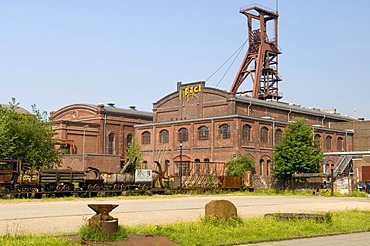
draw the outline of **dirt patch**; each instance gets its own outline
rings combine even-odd
[[[70,236],[68,237],[71,241],[75,243],[79,243],[82,245],[106,246],[178,246],[180,245],[172,241],[165,237],[148,235],[140,235],[130,234],[128,235],[129,239],[126,241],[108,242],[100,243],[88,241],[82,239],[77,236]]]

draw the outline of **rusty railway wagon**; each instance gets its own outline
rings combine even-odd
[[[150,188],[153,182],[152,171],[148,170],[137,169],[135,164],[128,161],[120,173],[115,174],[101,173],[96,168],[88,168],[86,172],[67,169],[42,169],[35,173],[30,173],[31,167],[29,163],[24,163],[20,158],[16,160],[0,160],[0,195],[9,194],[26,194],[30,193],[37,194],[51,194],[55,193],[62,194],[68,192],[78,192],[119,191],[133,189],[146,190]],[[96,176],[91,178],[90,172],[94,173]]]
[[[162,166],[159,162],[155,161],[157,166],[156,170],[144,169],[136,169],[135,159],[133,162],[127,161],[121,170],[117,173],[102,173],[97,169],[93,167],[88,167],[85,172],[68,169],[42,169],[35,173],[30,172],[31,168],[30,163],[24,163],[20,158],[17,160],[0,160],[0,197],[9,194],[24,197],[40,197],[44,195],[50,195],[83,194],[93,195],[111,193],[120,194],[124,191],[132,190],[140,192],[170,194],[172,190],[181,190],[179,176],[171,177],[167,177],[168,163],[166,163]],[[181,181],[183,191],[196,190],[200,191],[224,189],[227,190],[237,190],[246,185],[246,180],[241,180],[241,177],[228,177],[224,175],[224,163],[191,163],[186,169]]]

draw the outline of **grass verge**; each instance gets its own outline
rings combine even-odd
[[[219,221],[203,218],[196,222],[187,222],[164,225],[157,225],[137,226],[128,228],[128,233],[162,235],[182,245],[217,245],[221,244],[231,245],[243,243],[252,243],[266,241],[276,241],[300,237],[310,237],[320,235],[325,235],[339,233],[348,233],[358,231],[370,231],[370,211],[349,210],[347,211],[326,213],[327,218],[326,222],[319,223],[312,220],[278,220],[273,218],[231,219],[224,221]]]
[[[51,236],[43,234],[36,234],[18,235],[14,235],[6,234],[5,236],[1,236],[0,239],[0,245],[5,246],[25,246],[23,245],[32,246],[62,246],[60,245],[67,246],[76,246],[81,244],[76,244],[71,242],[68,240],[64,239],[61,237]]]
[[[370,231],[370,210],[345,210],[347,211],[329,212],[325,213],[325,222],[320,223],[313,220],[301,220],[297,219],[287,220],[279,220],[272,217],[268,218],[259,218],[243,219],[239,217],[221,221],[205,217],[195,222],[182,222],[164,225],[143,225],[124,228],[124,234],[148,234],[164,236],[184,246],[189,245],[233,245],[243,243],[252,243],[266,241],[276,241],[301,237],[310,237],[322,235],[328,235],[340,233],[348,233],[362,231]],[[8,234],[0,237],[0,245],[10,246],[25,245],[80,245],[71,243],[62,237],[51,236],[39,234],[23,235],[12,235]],[[93,235],[91,230],[86,232]]]

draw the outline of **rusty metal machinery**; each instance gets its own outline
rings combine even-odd
[[[222,181],[222,177],[224,177],[225,169],[225,164],[216,162],[192,162],[183,166],[183,173],[184,175],[182,181],[182,186],[186,189],[207,190],[211,190],[220,189]]]
[[[169,178],[168,176],[168,172],[169,162],[170,161],[166,160],[163,168],[161,164],[159,161],[154,161],[157,166],[157,170],[153,170],[153,173],[157,174],[153,177],[153,181],[154,183],[158,182],[161,188],[163,189],[165,188],[164,181],[167,181],[167,183]]]
[[[261,6],[253,5],[253,6],[241,9],[240,13],[244,14],[247,18],[248,30],[248,40],[249,46],[238,72],[230,89],[230,92],[237,94],[242,94],[251,93],[254,98],[265,100],[267,99],[278,100],[282,98],[278,90],[278,85],[281,78],[278,73],[278,55],[281,53],[278,47],[278,12],[273,11]],[[239,91],[239,88],[249,75],[253,83],[253,89],[251,90]],[[269,23],[273,23],[274,34],[268,37]],[[253,24],[258,23],[258,28],[253,28]]]
[[[113,234],[117,232],[118,226],[118,220],[117,218],[113,218],[109,213],[110,212],[114,209],[120,205],[114,204],[88,204],[88,207],[92,209],[92,210],[97,213],[89,219],[89,225],[92,226],[98,226],[101,230],[107,234]]]

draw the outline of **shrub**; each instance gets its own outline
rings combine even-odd
[[[97,225],[91,225],[91,226],[87,223],[83,225],[80,228],[78,233],[79,237],[89,241],[98,242],[107,242],[120,241],[127,240],[128,236],[127,232],[125,228],[121,226],[118,226],[118,229],[116,233],[112,234],[109,235],[102,231],[102,229]]]
[[[255,170],[254,161],[250,156],[246,155],[241,155],[234,158],[234,159],[226,163],[226,175],[231,176],[240,176],[242,175],[244,171],[250,171],[254,174],[256,172]]]

